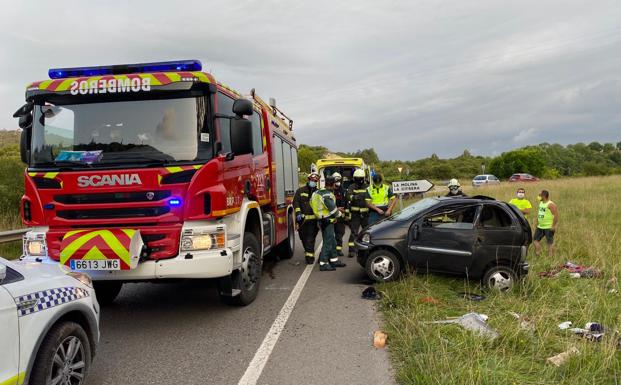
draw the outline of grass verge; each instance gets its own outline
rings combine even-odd
[[[621,199],[621,176],[608,177],[567,179],[526,184],[527,196],[536,207],[536,194],[542,189],[549,190],[560,211],[556,256],[538,256],[530,255],[531,272],[519,287],[507,294],[486,293],[487,298],[479,303],[457,297],[457,293],[463,291],[481,293],[479,282],[469,282],[463,279],[426,275],[407,276],[397,282],[379,286],[384,295],[380,304],[389,338],[389,347],[398,382],[408,384],[621,384],[621,350],[617,349],[614,331],[621,328],[621,288],[616,284],[611,286],[606,284],[613,276],[621,281]],[[429,324],[424,322],[462,315],[468,312],[484,313],[490,317],[488,323],[502,335],[492,342],[454,325]],[[591,266],[604,270],[604,277],[595,279],[572,279],[566,273],[556,278],[539,278],[537,273],[568,261]],[[558,324],[567,319],[579,327],[590,321],[600,322],[607,327],[606,339],[600,343],[591,343],[558,329]],[[474,190],[466,188],[466,193],[488,195],[507,201],[512,198],[518,185],[505,183],[501,186]],[[580,353],[558,368],[546,362],[547,358],[573,347],[577,347]],[[528,316],[536,327],[531,332],[520,329],[519,323],[509,312],[514,312]],[[433,297],[438,303],[429,303],[425,297]],[[616,294],[608,291],[613,288],[617,288]]]

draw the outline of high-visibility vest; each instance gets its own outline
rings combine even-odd
[[[389,201],[389,186],[384,184],[379,187],[371,186],[368,188],[368,192],[371,198],[371,203],[376,206],[387,206]]]
[[[549,208],[549,204],[553,202],[549,200],[547,203],[541,202],[539,203],[537,227],[541,229],[548,229],[552,228],[553,223],[554,219],[554,216]]]
[[[336,206],[336,199],[333,193],[327,190],[317,190],[312,195],[310,204],[317,219],[321,219],[330,217],[334,215],[338,210]],[[334,208],[331,210],[326,206],[325,199],[327,198],[331,199],[334,203]]]

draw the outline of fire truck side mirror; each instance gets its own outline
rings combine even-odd
[[[30,126],[22,130],[20,137],[20,157],[23,163],[29,164],[30,158],[30,139],[31,135],[30,134],[32,126]]]
[[[252,125],[250,121],[244,118],[236,117],[231,120],[230,132],[231,146],[231,150],[235,156],[240,155],[249,154],[253,152],[252,141]]]
[[[252,102],[246,99],[239,99],[235,100],[233,105],[232,110],[235,115],[240,117],[243,116],[251,116],[253,113],[253,107]]]

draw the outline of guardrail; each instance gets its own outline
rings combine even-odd
[[[30,229],[19,229],[17,230],[12,230],[8,231],[0,232],[0,243],[3,243],[13,241],[17,241],[22,239],[22,236]]]

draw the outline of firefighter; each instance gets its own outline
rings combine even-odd
[[[370,209],[368,224],[370,225],[379,221],[384,217],[389,217],[392,213],[396,200],[393,192],[390,186],[382,183],[382,175],[376,172],[373,176],[373,185],[368,187],[368,193],[371,199],[371,203],[367,205]]]
[[[333,271],[338,267],[346,267],[345,263],[339,261],[336,249],[336,242],[334,228],[335,221],[341,214],[336,205],[336,199],[333,192],[334,184],[334,178],[330,175],[325,178],[325,187],[314,192],[311,198],[311,206],[319,224],[322,234],[323,243],[319,259],[320,271]]]
[[[335,196],[336,200],[336,204],[338,209],[343,215],[339,216],[336,221],[335,226],[336,248],[338,257],[344,256],[342,249],[343,238],[345,231],[346,224],[345,221],[345,216],[346,200],[345,198],[346,192],[342,184],[342,177],[340,173],[336,172],[331,175],[334,179],[334,187],[333,192]]]
[[[347,203],[346,214],[349,219],[350,235],[348,245],[348,255],[351,259],[356,256],[356,247],[354,241],[356,239],[361,228],[365,228],[368,223],[368,217],[369,209],[366,203],[371,201],[367,190],[367,186],[365,182],[365,172],[361,169],[356,169],[353,175],[353,182],[348,188],[346,195]]]
[[[449,182],[447,186],[449,190],[449,191],[446,196],[449,197],[463,196],[464,197],[466,196],[462,191],[460,188],[460,184],[457,179],[453,178]]]
[[[305,251],[305,259],[307,264],[312,264],[315,262],[314,253],[315,240],[318,233],[318,227],[316,218],[314,214],[310,203],[312,195],[316,190],[319,179],[319,174],[315,172],[311,172],[308,176],[308,180],[305,186],[299,188],[295,193],[293,203],[299,235]]]

